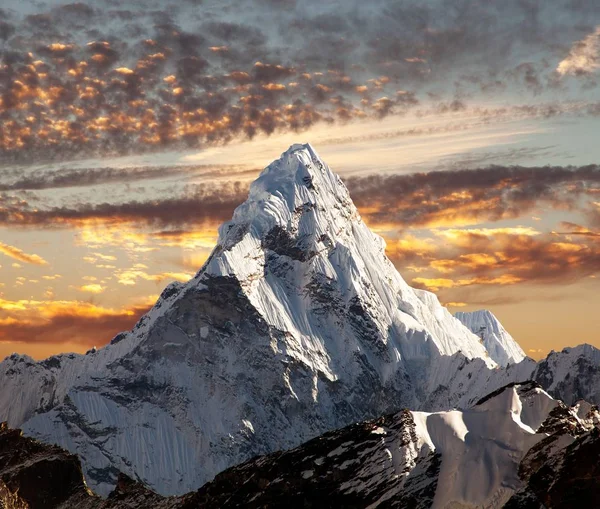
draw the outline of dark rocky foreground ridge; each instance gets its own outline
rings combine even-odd
[[[428,440],[418,422],[431,414],[403,411],[327,433],[294,449],[258,457],[226,470],[197,491],[178,497],[163,497],[121,473],[116,487],[107,498],[101,498],[90,491],[85,483],[79,458],[58,447],[43,444],[2,423],[0,427],[0,507],[7,509],[61,509],[72,508],[95,509],[127,508],[136,509],[180,509],[245,507],[360,508],[369,507],[425,508],[446,506],[437,492],[444,490],[444,467],[454,460],[423,445]],[[493,506],[514,509],[535,509],[595,507],[600,499],[600,446],[599,415],[598,408],[580,401],[574,408],[552,399],[534,381],[520,384],[511,384],[481,400],[471,411],[471,415],[490,415],[494,421],[502,421],[502,415],[514,412],[516,397],[523,421],[535,422],[531,413],[544,406],[543,420],[535,431],[536,442],[522,451],[522,456],[515,465],[518,480],[509,494],[503,487],[494,495],[500,504]],[[432,437],[439,432],[427,423]],[[513,455],[518,455],[518,445],[514,444]],[[463,418],[467,423],[470,419],[465,412]],[[442,412],[445,419],[451,412]]]

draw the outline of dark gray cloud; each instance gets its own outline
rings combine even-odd
[[[258,170],[253,170],[237,165],[180,165],[182,166],[113,168],[111,167],[74,169],[70,168],[61,168],[43,172],[39,171],[23,175],[23,170],[7,170],[0,180],[0,191],[29,191],[77,187],[86,187],[117,183],[140,183],[147,180],[162,180],[177,177],[190,177],[201,176],[208,179],[217,177],[258,173]]]
[[[600,188],[600,168],[597,164],[579,167],[547,166],[543,167],[495,166],[477,169],[453,170],[403,175],[355,177],[345,181],[358,208],[365,207],[369,209],[367,221],[396,225],[399,229],[431,226],[439,223],[450,224],[464,220],[479,221],[496,221],[502,219],[516,218],[542,204],[563,209],[580,207],[579,199],[585,196],[592,198],[594,190]]]
[[[577,167],[563,166],[530,167],[497,165],[476,169],[455,169],[405,175],[376,175],[346,178],[345,182],[355,203],[369,224],[384,224],[402,230],[465,222],[484,222],[521,217],[540,206],[576,211],[589,217],[591,226],[600,216],[600,207],[594,204],[600,201],[600,166],[594,165]],[[176,229],[209,223],[214,225],[229,220],[235,207],[247,199],[248,182],[234,181],[220,184],[190,184],[176,195],[169,193],[162,198],[98,204],[84,203],[59,207],[49,207],[35,201],[37,194],[21,192],[17,195],[6,191],[0,194],[0,225],[21,228],[70,228],[89,220],[125,222],[142,227],[154,225]],[[124,171],[97,169],[88,174],[86,170],[67,170],[42,178],[17,181],[9,191],[67,186],[85,186],[111,182],[126,181],[185,175],[192,171],[205,176],[217,177],[230,172],[255,172],[255,170],[230,167],[167,167],[163,168],[136,168]]]
[[[118,203],[80,203],[70,206],[44,207],[35,206],[28,200],[4,193],[0,195],[0,226],[18,228],[51,229],[76,228],[89,221],[102,222],[112,225],[127,224],[140,228],[149,226],[179,228],[183,225],[217,225],[230,218],[236,206],[245,201],[248,191],[246,183],[230,182],[225,184],[203,185],[191,185],[181,196],[158,199],[135,200]]]

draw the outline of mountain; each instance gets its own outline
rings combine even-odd
[[[503,367],[493,360],[480,339],[444,308],[433,294],[409,287],[385,255],[385,242],[367,228],[353,204],[345,186],[308,145],[295,145],[265,169],[250,189],[248,200],[235,210],[232,220],[220,226],[218,244],[201,270],[187,284],[172,283],[164,290],[154,307],[128,332],[117,335],[106,347],[83,354],[61,354],[39,362],[15,353],[0,363],[0,417],[29,436],[63,447],[81,458],[87,483],[99,494],[109,495],[121,473],[163,495],[178,495],[198,488],[220,472],[253,457],[295,447],[326,432],[408,408],[425,411],[470,408],[484,395],[514,381],[532,379],[573,405],[578,398],[600,403],[600,351],[586,345],[553,353],[539,364],[529,358]],[[506,335],[497,335],[490,350],[495,357],[515,355]]]
[[[468,408],[484,395],[510,383],[520,380],[533,380],[541,385],[550,395],[571,405],[582,399],[600,405],[600,350],[587,343],[576,347],[567,347],[559,352],[552,351],[546,358],[538,362],[528,357],[515,364],[509,364],[502,369],[486,367],[480,359],[468,359],[456,354],[449,358],[453,363],[453,368],[447,367],[447,372],[452,372],[452,376],[436,377],[437,385],[420,404],[419,409],[430,410],[453,408]]]
[[[548,356],[537,364],[531,378],[544,386],[554,397],[562,399],[568,404],[574,404],[578,400],[583,399],[600,405],[600,350],[589,344],[583,344],[575,347],[566,347],[560,352],[551,351]]]
[[[88,483],[100,494],[109,494],[120,471],[164,494],[180,494],[202,485],[217,473],[251,457],[293,447],[324,432],[405,408],[419,408],[439,386],[451,383],[460,364],[471,361],[489,372],[498,367],[477,337],[448,312],[431,293],[409,287],[385,255],[385,242],[366,227],[339,177],[332,172],[310,145],[295,145],[265,169],[251,186],[248,199],[219,230],[218,244],[201,270],[187,284],[173,283],[165,289],[155,305],[130,331],[117,336],[104,348],[83,355],[63,354],[38,362],[26,356],[12,355],[0,363],[0,417],[29,435],[80,454]]]
[[[454,314],[456,318],[474,333],[483,339],[483,343],[490,356],[495,362],[501,366],[521,362],[526,356],[521,347],[505,329],[500,322],[492,312],[487,310],[479,310],[474,312],[458,312]]]
[[[467,410],[430,413],[404,411],[328,433],[293,450],[255,459],[226,471],[201,488],[197,495],[201,503],[208,506],[261,507],[340,507],[457,508],[470,507],[555,508],[594,507],[600,493],[600,472],[594,454],[600,446],[600,435],[597,428],[600,417],[597,407],[581,404],[573,409],[552,398],[534,382],[508,385],[489,395]]]
[[[86,509],[177,509],[246,507],[361,508],[370,507],[427,508],[474,507],[523,509],[593,507],[600,496],[600,468],[596,460],[600,450],[599,413],[598,408],[581,401],[572,408],[552,398],[533,381],[505,386],[484,398],[468,410],[430,413],[402,411],[326,433],[293,449],[255,458],[225,471],[197,491],[178,497],[164,498],[126,476],[120,475],[117,486],[104,500],[87,491],[77,459],[56,447],[44,445],[4,426],[0,427],[0,497],[3,507],[56,509],[71,507]]]

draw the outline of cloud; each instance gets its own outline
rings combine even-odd
[[[405,175],[376,175],[346,179],[346,184],[356,205],[370,224],[396,225],[397,229],[478,224],[483,222],[517,218],[543,205],[563,210],[578,207],[577,199],[590,195],[600,182],[600,167],[593,165],[577,167],[546,166],[542,167],[501,166],[495,165],[486,168],[443,171]]]
[[[481,285],[496,285],[500,286],[507,285],[512,285],[523,281],[522,279],[511,274],[504,274],[497,277],[485,277],[481,276],[465,279],[454,280],[443,278],[436,278],[432,279],[419,277],[412,280],[413,286],[435,292],[445,288],[454,288],[466,286]]]
[[[115,256],[111,255],[107,255],[100,253],[96,252],[92,254],[99,259],[105,261],[116,261],[117,259]]]
[[[590,24],[600,21],[600,7],[589,2],[535,5],[519,0],[508,0],[500,5],[482,0],[450,8],[443,2],[395,2],[375,0],[370,8],[354,0],[338,3],[249,0],[246,10],[253,15],[241,17],[236,3],[226,0],[210,7],[182,1],[166,10],[149,9],[140,2],[124,0],[118,8],[82,2],[58,6],[41,4],[0,16],[0,36],[3,65],[0,69],[0,161],[26,162],[204,147],[264,133],[303,130],[319,122],[343,122],[405,113],[418,107],[451,114],[487,99],[520,96],[538,97],[559,87],[555,75],[592,69],[596,34],[589,34]],[[549,96],[550,108],[541,108],[535,100],[527,109],[557,115],[554,96]],[[566,57],[555,64],[557,54]]]
[[[81,292],[85,292],[95,294],[103,293],[106,289],[106,287],[102,285],[95,283],[91,283],[93,284],[88,284],[75,288]]]
[[[152,232],[147,236],[161,246],[166,247],[180,247],[191,250],[206,249],[212,249],[217,243],[218,238],[216,230],[204,229],[202,230],[167,230]]]
[[[561,75],[585,75],[596,72],[600,67],[600,24],[595,30],[580,41],[576,42],[572,47],[567,57],[560,62],[556,70]]]
[[[518,226],[516,227],[484,228],[453,229],[453,228],[436,231],[436,234],[443,237],[451,239],[458,239],[463,238],[466,236],[490,237],[498,235],[531,236],[535,236],[540,235],[541,232],[531,227]]]
[[[565,166],[529,167],[496,165],[477,169],[460,169],[403,175],[373,175],[366,177],[349,177],[344,180],[355,203],[366,221],[373,227],[399,230],[451,226],[461,226],[516,218],[533,212],[540,207],[548,207],[563,211],[581,208],[581,199],[594,197],[600,187],[600,168],[596,165],[576,167]],[[172,190],[161,198],[110,203],[78,203],[74,205],[54,207],[0,193],[0,226],[19,228],[77,228],[99,225],[128,225],[134,228],[161,227],[163,242],[168,242],[168,232],[188,232],[187,238],[191,240],[191,233],[212,225],[212,229],[230,218],[236,206],[247,198],[248,182],[234,181],[226,183],[189,185],[173,197]],[[177,174],[178,168],[172,171],[168,168],[133,170],[133,175],[154,175],[154,171],[170,175]],[[67,180],[81,184],[89,181],[88,177],[78,180],[76,173]],[[590,205],[589,216],[599,216],[600,208]],[[42,179],[37,183],[56,183],[55,178]],[[172,233],[171,240],[183,236]]]
[[[405,254],[400,251],[388,253],[399,268],[410,262],[417,267],[419,276],[412,279],[413,285],[435,291],[478,285],[495,285],[500,286],[529,283],[544,284],[560,282],[568,283],[600,273],[600,237],[577,236],[562,238],[554,232],[544,233],[527,228],[516,228],[435,230],[429,234],[434,236],[423,241],[434,248],[415,256],[416,249]],[[436,242],[435,237],[442,238],[444,242]]]
[[[42,276],[42,279],[51,281],[54,280],[61,279],[62,277],[63,276],[59,274],[56,274],[52,275],[46,275]]]
[[[238,175],[250,172],[258,172],[258,170],[245,169],[238,165],[182,165],[176,166],[138,167],[116,168],[109,167],[72,169],[68,168],[60,168],[49,171],[38,171],[23,175],[22,169],[12,171],[7,169],[0,181],[0,191],[34,191],[74,187],[86,187],[122,183],[138,183],[142,181],[180,177],[196,177],[201,176],[205,178]]]
[[[143,313],[148,311],[151,306],[145,303],[117,309],[103,307],[89,302],[75,301],[47,301],[25,300],[11,301],[0,298],[0,340],[18,343],[52,344],[73,343],[87,346],[104,345],[119,332],[130,329]]]
[[[10,245],[0,242],[0,253],[22,262],[37,265],[46,265],[49,263],[38,255],[34,254],[28,254],[20,249]]]
[[[597,275],[600,270],[600,223],[595,198],[598,194],[600,175],[599,168],[595,165],[580,167],[510,167],[496,166],[472,170],[452,170],[409,175],[379,175],[347,179],[346,183],[365,221],[390,235],[396,230],[401,238],[389,240],[387,252],[400,271],[413,276],[412,285],[439,292],[446,301],[472,302],[482,297],[470,292],[467,299],[464,289],[471,287],[478,289],[525,284],[569,283]],[[544,209],[556,209],[563,216],[577,218],[588,223],[562,221],[554,231],[544,231],[540,221],[534,226],[474,226],[481,223],[514,220]]]
[[[567,231],[560,232],[552,232],[558,235],[577,236],[582,236],[596,238],[600,238],[600,232],[592,231],[588,227],[584,226],[571,222],[566,221],[562,221],[560,224],[561,227]]]
[[[117,271],[116,274],[117,280],[120,285],[132,286],[136,284],[138,279],[160,283],[166,280],[174,280],[183,282],[187,282],[193,275],[193,273],[165,272],[157,274],[150,274],[145,271],[148,267],[143,264],[138,264],[131,268]]]
[[[115,225],[133,224],[138,227],[149,226],[176,226],[178,230],[182,225],[194,225],[219,224],[231,218],[234,209],[247,198],[247,183],[237,182],[230,182],[216,185],[194,185],[180,196],[118,203],[102,203],[98,204],[82,203],[72,206],[67,206],[43,208],[30,205],[27,201],[7,199],[0,210],[0,225],[18,228],[66,228],[83,227],[94,224]]]
[[[464,307],[468,306],[468,304],[464,302],[448,302],[444,304],[444,305],[448,307]]]

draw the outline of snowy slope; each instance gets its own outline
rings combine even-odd
[[[552,398],[535,383],[527,382],[501,388],[468,410],[430,413],[404,411],[326,434],[293,450],[258,458],[228,470],[200,489],[194,500],[205,507],[275,507],[284,506],[320,507],[471,508],[499,508],[511,501],[514,507],[540,507],[543,500],[550,507],[574,507],[549,502],[570,496],[581,496],[576,483],[579,479],[561,466],[560,460],[567,455],[580,462],[586,458],[585,450],[595,451],[600,443],[593,419],[597,419],[597,411],[583,419],[578,416],[579,408],[571,408]],[[600,493],[600,478],[593,468],[595,458],[587,457],[589,495]],[[564,491],[547,496],[548,488],[555,481],[563,482]],[[520,503],[529,496],[529,505]]]
[[[417,426],[417,434],[423,443],[443,456],[433,508],[446,508],[450,502],[469,504],[478,507],[502,507],[519,485],[518,466],[525,453],[545,436],[535,433],[558,403],[540,388],[527,385],[509,387],[493,397],[465,411],[453,411],[429,414],[417,412],[413,414]]]
[[[107,347],[85,355],[59,355],[38,363],[27,357],[15,355],[0,363],[0,418],[34,436],[80,454],[90,486],[105,494],[113,488],[119,469],[164,494],[182,493],[198,487],[222,470],[252,456],[295,446],[326,431],[405,407],[417,408],[440,381],[453,379],[456,359],[474,359],[489,371],[497,367],[477,338],[444,308],[433,294],[409,287],[385,255],[385,242],[367,228],[351,201],[346,187],[308,145],[294,145],[263,172],[251,187],[249,198],[219,230],[219,241],[206,264],[189,283],[169,285],[153,309],[130,332],[119,335]]]
[[[446,359],[446,369],[431,375],[434,389],[429,392],[417,408],[422,409],[468,408],[486,394],[509,383],[524,380],[534,380],[556,399],[560,399],[571,406],[581,399],[600,405],[600,350],[588,344],[584,344],[576,347],[568,347],[559,352],[552,351],[547,358],[537,362],[527,356],[518,364],[510,364],[501,369],[490,369],[479,359],[467,359],[459,353]]]
[[[519,345],[505,329],[493,313],[487,310],[479,310],[472,312],[458,312],[454,314],[456,318],[474,333],[483,338],[483,343],[491,358],[501,366],[520,362],[527,356]]]
[[[554,397],[562,399],[566,404],[573,404],[581,398],[596,404],[600,404],[600,350],[589,344],[583,344],[575,347],[567,347],[559,352],[551,351],[547,358],[539,362],[534,371],[531,378],[543,385]]]

